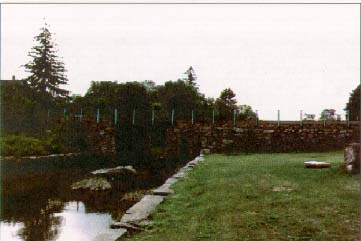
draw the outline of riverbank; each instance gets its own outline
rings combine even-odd
[[[245,240],[249,239],[270,240],[296,240],[300,239],[329,240],[357,240],[359,232],[359,176],[351,176],[340,172],[339,167],[343,162],[343,156],[342,152],[326,153],[268,154],[236,155],[228,156],[217,154],[206,156],[205,161],[193,169],[185,179],[173,185],[175,193],[166,197],[164,202],[158,207],[152,219],[152,224],[147,230],[131,235],[121,240]],[[331,168],[325,169],[306,169],[302,163],[309,160],[327,161],[331,163]]]

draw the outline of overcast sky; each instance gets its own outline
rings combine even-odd
[[[319,114],[323,108],[333,108],[342,114],[350,92],[358,85],[360,78],[360,5],[1,5],[1,79],[10,79],[12,75],[22,79],[28,75],[21,66],[29,61],[27,54],[34,44],[34,37],[43,25],[45,18],[55,36],[58,50],[58,55],[62,57],[68,72],[69,85],[65,87],[75,94],[84,94],[93,80],[106,80],[122,82],[152,80],[158,84],[184,77],[184,73],[190,65],[196,70],[200,91],[211,97],[218,97],[223,89],[229,87],[236,93],[238,104],[247,104],[258,110],[261,119],[277,119],[277,109],[281,109],[281,120],[298,120],[300,110],[309,113]]]

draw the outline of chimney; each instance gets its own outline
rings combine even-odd
[[[15,80],[15,75],[13,75],[12,78],[12,80]]]

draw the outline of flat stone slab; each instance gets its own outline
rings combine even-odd
[[[150,214],[155,211],[156,207],[164,200],[164,196],[154,195],[145,195],[139,202],[134,205],[129,209],[126,212],[123,216],[120,221],[126,223],[136,223],[141,221],[147,219]]]
[[[111,224],[110,228],[113,229],[117,229],[121,228],[129,230],[138,231],[144,230],[143,229],[137,226],[129,224],[130,223],[118,222],[113,222],[115,223]]]
[[[126,234],[127,230],[123,228],[118,228],[120,229],[108,229],[98,234],[93,240],[94,241],[113,241],[117,240],[117,239],[125,234]]]
[[[306,161],[308,162],[304,162],[306,168],[328,168],[332,165],[331,164],[326,162],[312,161]]]
[[[185,173],[183,172],[179,172],[171,177],[179,179],[181,178],[184,178],[185,177]]]
[[[121,173],[126,171],[130,172],[134,174],[136,174],[136,170],[131,166],[118,166],[114,168],[109,168],[99,169],[92,172],[90,173],[94,175],[105,174],[112,174]]]
[[[174,192],[174,190],[170,189],[171,184],[163,184],[163,185],[154,190],[153,189],[153,194],[156,195],[167,196],[165,195],[173,194]]]
[[[178,179],[170,177],[171,178],[168,178],[165,182],[165,184],[170,184],[171,185],[177,182],[178,180]]]

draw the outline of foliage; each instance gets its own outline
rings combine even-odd
[[[356,89],[354,89],[350,95],[348,103],[347,102],[345,110],[348,110],[349,112],[349,120],[353,121],[357,121],[360,120],[360,85],[358,85]]]
[[[218,110],[219,113],[219,117],[217,117],[221,120],[231,120],[233,117],[234,110],[238,109],[237,108],[236,104],[237,102],[235,98],[236,96],[234,92],[229,88],[226,88],[221,92],[220,97],[216,99],[215,105]]]
[[[236,108],[238,108],[238,118],[241,120],[249,120],[256,119],[256,113],[253,111],[251,106],[247,105],[240,105]]]
[[[168,117],[173,109],[174,110],[176,119],[191,119],[191,111],[199,109],[203,96],[199,94],[194,86],[188,84],[182,80],[176,81],[169,81],[164,84],[164,86],[157,86],[157,94],[155,99],[159,102],[161,107],[161,111],[168,113]]]
[[[197,76],[192,66],[191,65],[185,73],[184,74],[188,77],[186,78],[187,84],[188,84],[196,88],[197,88],[197,82],[196,84]]]
[[[1,138],[1,144],[2,150],[1,155],[4,156],[28,156],[37,155],[37,156],[46,155],[50,153],[46,150],[46,142],[36,138],[23,135],[9,135]]]
[[[205,157],[205,162],[200,164],[188,174],[186,179],[173,185],[176,195],[168,196],[167,201],[159,205],[152,217],[151,231],[135,233],[124,240],[250,240],[324,240],[357,240],[359,233],[358,221],[359,217],[359,176],[351,176],[340,173],[338,167],[343,161],[343,152],[334,153],[264,154],[239,155],[235,156],[211,155]],[[316,157],[321,161],[332,162],[332,168],[318,170],[305,169],[303,162]]]
[[[336,111],[333,109],[324,109],[321,113],[320,120],[336,120]]]
[[[41,29],[41,33],[34,38],[40,44],[33,47],[29,54],[32,59],[30,62],[25,65],[26,71],[30,73],[30,75],[26,80],[30,88],[37,94],[32,97],[37,100],[41,104],[48,107],[53,101],[64,99],[68,95],[68,91],[61,88],[59,85],[65,85],[68,81],[65,75],[66,70],[62,61],[58,60],[52,39],[52,35],[46,23],[45,26]]]

